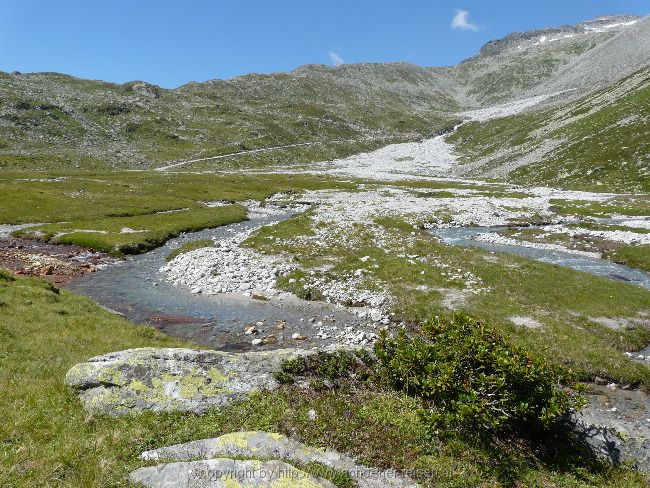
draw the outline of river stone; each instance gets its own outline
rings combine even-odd
[[[257,390],[271,390],[279,386],[273,377],[273,372],[278,371],[282,361],[311,353],[306,351],[295,349],[241,353],[234,353],[176,348],[139,348],[106,354],[92,358],[71,368],[66,375],[65,382],[80,393],[80,398],[86,410],[94,414],[123,415],[131,412],[152,411],[188,411],[200,413],[214,407],[224,406]]]
[[[169,463],[157,466],[141,468],[131,473],[130,480],[150,488],[166,488],[170,487],[199,488],[273,487],[280,488],[284,487],[309,488],[336,488],[329,481],[314,477],[290,465],[280,461],[235,460],[222,458],[202,461]]]
[[[228,457],[237,458],[253,458],[276,459],[303,464],[315,462],[336,470],[348,472],[361,488],[397,487],[402,488],[419,486],[415,482],[392,471],[384,471],[360,466],[351,458],[334,450],[311,447],[280,434],[256,431],[230,433],[216,438],[200,440],[144,452],[141,456],[144,460],[163,461],[182,461]]]

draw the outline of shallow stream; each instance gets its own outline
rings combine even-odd
[[[444,242],[451,245],[475,247],[490,251],[510,253],[543,262],[564,266],[581,271],[615,280],[627,282],[650,290],[650,273],[645,272],[638,269],[615,263],[605,259],[556,250],[534,248],[515,245],[508,245],[476,240],[477,237],[483,234],[499,232],[508,228],[506,227],[456,227],[444,229],[432,229],[431,233],[440,238]]]
[[[166,262],[167,254],[187,242],[203,239],[215,239],[224,238],[248,229],[270,224],[291,217],[294,213],[288,210],[278,215],[255,217],[248,221],[217,228],[182,235],[169,241],[161,247],[144,254],[128,257],[120,263],[70,282],[67,286],[70,290],[91,297],[102,305],[123,314],[128,318],[137,322],[150,323],[171,335],[222,349],[248,349],[254,336],[243,336],[244,328],[250,324],[265,323],[258,326],[260,337],[266,334],[272,334],[278,337],[277,347],[297,344],[289,338],[295,332],[311,338],[315,334],[314,325],[320,322],[339,327],[358,326],[360,319],[350,312],[323,302],[307,302],[289,297],[282,300],[276,298],[269,301],[262,301],[236,294],[204,295],[191,293],[189,289],[175,286],[165,281],[165,277],[159,270]],[[276,326],[277,321],[286,322],[283,329],[279,332]],[[301,346],[315,345],[306,340]]]

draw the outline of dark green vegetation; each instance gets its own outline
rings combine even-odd
[[[619,246],[613,250],[604,252],[604,257],[617,263],[624,264],[628,266],[638,268],[650,272],[650,246],[622,245],[624,246]]]
[[[194,250],[207,247],[214,247],[214,242],[210,239],[203,239],[201,240],[191,241],[186,243],[182,245],[170,252],[166,258],[167,262],[172,260],[179,255]]]
[[[487,432],[518,432],[535,437],[580,404],[557,386],[561,377],[560,371],[554,371],[542,361],[521,348],[510,346],[499,332],[464,315],[456,315],[451,320],[437,317],[424,323],[420,330],[420,336],[410,337],[403,331],[393,340],[384,333],[374,348],[382,365],[382,373],[393,386],[423,400],[424,408],[419,411],[426,422],[436,429],[458,428],[466,433]]]
[[[422,419],[436,433],[459,432],[465,434],[518,434],[533,438],[542,434],[582,404],[580,398],[572,395],[558,386],[566,372],[558,368],[551,368],[543,361],[520,347],[510,345],[497,330],[462,314],[457,314],[450,318],[438,316],[425,322],[414,334],[407,335],[403,329],[395,338],[389,338],[384,330],[374,348],[376,357],[365,351],[325,353],[286,361],[275,376],[282,384],[308,383],[313,390],[335,389],[347,386],[389,388],[404,392],[422,402],[418,412]]]
[[[358,350],[356,351],[337,351],[329,353],[321,352],[317,354],[285,361],[282,365],[282,370],[274,374],[276,380],[283,384],[294,384],[300,381],[308,381],[311,389],[322,390],[342,387],[351,384],[371,386],[377,382],[377,361],[367,350]]]
[[[90,301],[36,279],[15,279],[2,271],[0,279],[0,386],[2,391],[0,437],[3,448],[0,452],[0,485],[21,487],[44,486],[126,486],[125,477],[129,471],[144,464],[138,457],[143,450],[243,430],[263,429],[295,436],[311,445],[326,445],[355,455],[374,466],[414,469],[418,479],[433,486],[502,486],[544,484],[551,486],[596,486],[629,487],[644,486],[643,477],[628,470],[608,468],[562,451],[555,460],[527,442],[495,439],[491,446],[460,438],[443,440],[433,435],[418,415],[418,400],[401,393],[343,384],[336,390],[302,390],[289,385],[271,394],[257,394],[249,400],[219,411],[212,411],[204,415],[151,413],[121,418],[90,417],[84,412],[75,394],[63,384],[62,379],[70,366],[91,356],[132,347],[155,346],[187,346],[146,326],[135,325],[104,311]],[[340,487],[349,487],[349,480],[341,476],[336,480]],[[317,412],[317,421],[312,421],[306,413],[312,408]],[[309,469],[319,473],[317,465]]]
[[[462,126],[448,141],[454,142],[465,163],[474,163],[485,158],[484,162],[469,171],[474,176],[508,175],[508,179],[519,184],[552,186],[591,191],[643,192],[650,191],[650,68],[639,72],[606,88],[565,105],[483,122],[473,122]],[[518,165],[517,160],[528,158],[532,164]]]

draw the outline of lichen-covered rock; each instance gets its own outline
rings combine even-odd
[[[279,459],[289,462],[296,462],[301,464],[318,463],[329,468],[349,473],[361,488],[397,487],[402,488],[419,486],[414,482],[394,471],[377,470],[358,465],[352,458],[333,450],[313,448],[280,434],[255,431],[230,433],[217,438],[200,440],[144,452],[141,457],[147,460],[186,461],[200,459],[207,460],[213,458],[250,458]]]
[[[64,382],[80,392],[80,398],[86,410],[95,414],[122,415],[130,412],[179,410],[200,413],[210,408],[226,405],[256,390],[270,390],[279,386],[272,376],[284,360],[311,353],[302,350],[292,349],[243,353],[233,353],[174,348],[141,348],[117,352],[95,357],[76,365],[68,371]]]
[[[314,477],[286,463],[279,461],[236,460],[230,459],[212,459],[203,461],[171,463],[157,466],[141,468],[131,473],[130,480],[135,483],[140,483],[146,487],[157,488],[169,487],[200,488],[272,487],[277,488],[336,488],[329,481]]]

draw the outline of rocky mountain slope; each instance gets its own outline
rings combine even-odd
[[[461,163],[454,171],[457,176],[505,179],[518,183],[583,189],[634,192],[650,190],[650,68],[645,68],[626,78],[584,97],[559,106],[547,107],[537,111],[490,120],[466,123],[447,140],[454,143],[456,152],[461,155]]]
[[[479,55],[460,64],[454,68],[454,76],[462,88],[462,93],[467,105],[483,106],[545,94],[551,94],[567,90],[586,91],[606,85],[631,74],[650,63],[650,20],[625,16],[601,18],[575,26],[513,34],[501,40],[488,43],[481,50]]]
[[[152,168],[182,160],[233,153],[244,150],[305,143],[315,144],[285,151],[276,159],[280,164],[337,158],[391,142],[416,140],[446,130],[463,119],[462,111],[533,97],[563,94],[546,102],[555,106],[576,102],[579,97],[610,85],[650,65],[650,18],[623,16],[598,18],[578,25],[513,34],[485,45],[476,56],[453,67],[425,68],[403,63],[345,65],[334,68],[317,65],[304,66],[292,72],[263,75],[252,74],[228,80],[191,83],[170,91],[144,82],[117,84],[79,79],[55,73],[17,74],[0,73],[0,169],[100,168]],[[470,173],[480,177],[486,165],[473,162]],[[485,176],[503,176],[511,171],[495,171],[492,164]],[[459,147],[468,161],[475,156],[471,149]],[[257,161],[263,165],[274,158],[267,153]],[[618,97],[602,103],[616,103]]]

